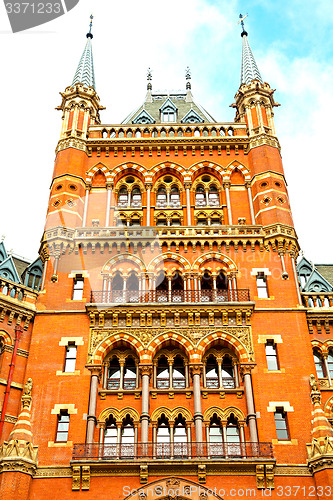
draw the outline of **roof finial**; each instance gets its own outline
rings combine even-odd
[[[90,19],[89,31],[86,36],[87,38],[91,38],[91,39],[93,38],[93,34],[91,33],[92,27],[93,14],[92,16],[91,14]]]
[[[186,81],[187,79],[186,86],[186,90],[190,90],[191,88],[191,82],[190,84],[191,76],[191,72],[189,67],[188,65],[185,71]]]
[[[245,35],[247,36],[248,34],[245,29],[244,24],[244,20],[248,15],[247,13],[244,17],[241,13],[239,16],[240,20],[237,24],[241,24],[242,30],[241,36],[243,37]]]
[[[152,82],[151,84],[152,78],[152,71],[150,67],[149,67],[147,71],[147,78],[148,82],[147,86],[147,90],[152,90]]]

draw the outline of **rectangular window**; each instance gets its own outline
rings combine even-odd
[[[279,369],[277,355],[277,349],[276,345],[273,340],[267,340],[265,348],[266,354],[267,366],[268,370],[277,370]]]
[[[73,343],[69,343],[66,347],[66,354],[65,361],[64,372],[74,372],[75,370],[76,359],[77,351],[77,346]]]
[[[73,291],[73,295],[72,300],[82,300],[83,296],[83,293],[84,279],[81,275],[77,275],[74,279]]]
[[[58,420],[56,438],[56,442],[67,442],[68,438],[69,422],[69,415],[67,410],[61,410],[59,415],[58,416]]]
[[[289,436],[288,428],[287,423],[287,417],[286,412],[284,412],[283,408],[276,408],[276,410],[274,414],[275,418],[275,422],[277,435],[277,439],[281,441],[285,441],[290,439]]]
[[[267,278],[263,272],[259,272],[256,277],[257,283],[258,298],[268,298],[267,279]]]

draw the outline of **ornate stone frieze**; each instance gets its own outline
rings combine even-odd
[[[194,328],[178,327],[174,329],[168,328],[120,328],[91,328],[88,355],[88,363],[92,363],[92,357],[96,349],[103,341],[116,335],[125,335],[129,333],[141,342],[146,350],[152,340],[172,330],[187,338],[194,348],[197,346],[202,338],[209,334],[215,333],[228,335],[240,341],[246,350],[250,361],[254,361],[254,355],[251,328],[247,326],[241,326],[239,327],[224,327],[220,329],[205,327]]]

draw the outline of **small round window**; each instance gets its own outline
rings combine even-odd
[[[168,176],[167,175],[164,179],[164,182],[168,184],[172,182],[172,177]]]
[[[134,182],[134,177],[127,177],[126,179],[126,183],[131,184]]]
[[[72,191],[75,191],[77,189],[76,185],[72,184],[70,184],[69,187]]]
[[[211,178],[210,177],[209,175],[206,175],[202,177],[202,181],[206,183],[207,182],[209,182]]]
[[[262,182],[260,185],[261,188],[264,188],[268,186],[268,183],[266,182]]]
[[[56,190],[58,191],[62,189],[63,185],[61,184],[60,184],[56,186]]]
[[[279,188],[281,187],[281,183],[279,182],[275,182],[275,186]]]

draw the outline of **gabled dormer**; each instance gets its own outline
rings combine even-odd
[[[21,280],[19,275],[17,271],[11,255],[9,255],[0,265],[0,277],[10,280],[16,283],[21,283]]]
[[[181,123],[202,123],[205,121],[198,115],[200,114],[196,113],[192,108],[181,120]]]
[[[155,121],[153,117],[144,109],[133,119],[132,123],[135,124],[151,124],[155,123]]]
[[[177,113],[178,109],[174,103],[173,103],[169,97],[164,101],[164,102],[160,108],[160,121],[164,123],[165,122],[176,122],[177,120]]]
[[[314,268],[303,289],[304,292],[316,293],[323,292],[332,292],[333,288],[331,284]]]

